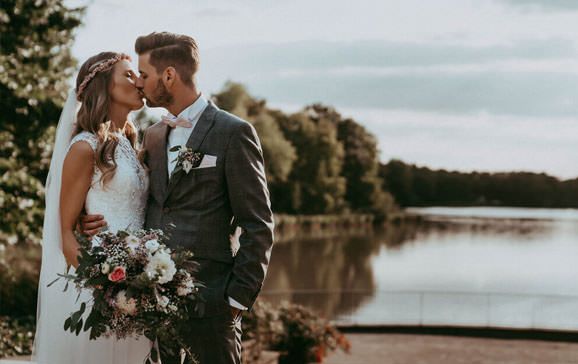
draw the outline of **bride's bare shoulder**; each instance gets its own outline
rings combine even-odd
[[[94,161],[95,152],[91,145],[87,142],[79,142],[81,141],[71,144],[65,159],[64,165],[64,169],[70,168],[75,169],[92,169]]]
[[[76,135],[70,142],[64,163],[63,170],[65,174],[71,173],[75,174],[81,171],[92,171],[94,163],[95,153],[97,145],[97,140],[93,133],[83,132]]]

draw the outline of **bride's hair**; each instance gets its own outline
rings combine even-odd
[[[119,142],[118,137],[110,132],[111,122],[109,118],[110,96],[110,90],[115,66],[96,72],[91,79],[91,72],[108,60],[119,56],[119,60],[130,59],[126,54],[113,52],[102,52],[84,61],[81,67],[76,80],[76,90],[81,90],[77,96],[81,104],[77,117],[77,122],[74,135],[86,130],[96,135],[99,141],[95,157],[96,165],[102,173],[100,182],[104,185],[114,176],[117,166],[114,155]],[[124,134],[130,142],[133,148],[137,149],[137,129],[129,119],[124,130]],[[82,82],[89,78],[89,83]]]

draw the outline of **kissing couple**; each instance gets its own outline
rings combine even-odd
[[[129,55],[113,52],[102,52],[86,60],[79,70],[75,89],[70,92],[59,121],[46,189],[46,209],[43,228],[43,248],[38,300],[37,328],[32,359],[39,364],[141,364],[153,344],[144,337],[120,339],[105,336],[91,341],[85,331],[76,336],[63,330],[63,322],[74,309],[78,293],[71,289],[63,293],[60,285],[46,286],[59,273],[74,272],[78,265],[79,242],[75,233],[79,220],[82,231],[91,237],[105,228],[109,231],[152,229],[171,231],[166,245],[171,248],[185,248],[193,253],[196,267],[195,278],[204,284],[199,292],[205,302],[205,309],[192,315],[182,335],[200,364],[241,364],[241,312],[252,308],[265,278],[272,249],[274,224],[259,137],[251,124],[218,108],[198,90],[195,79],[199,66],[199,53],[196,41],[189,36],[164,32],[155,32],[138,38],[135,43],[135,51],[138,56],[138,74],[131,68]],[[141,142],[137,128],[129,118],[129,112],[143,108],[145,98],[147,107],[161,107],[167,110],[167,115],[144,131]],[[196,157],[190,160],[179,161],[178,147],[184,146]],[[162,364],[182,363],[183,356],[161,356]],[[84,289],[79,296],[90,301],[91,293]]]

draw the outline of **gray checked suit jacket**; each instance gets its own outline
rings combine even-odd
[[[201,290],[206,302],[203,316],[219,315],[230,309],[227,298],[231,297],[248,308],[252,306],[262,286],[268,267],[273,241],[273,218],[265,175],[263,155],[259,139],[253,126],[240,118],[219,109],[211,101],[196,124],[186,145],[193,150],[217,157],[215,167],[191,169],[188,174],[181,170],[169,178],[167,168],[167,143],[169,127],[163,123],[157,123],[146,129],[143,141],[145,161],[150,170],[150,189],[146,217],[146,227],[170,231],[169,247],[182,246],[192,251],[199,266],[196,276],[207,287]],[[234,257],[229,237],[236,226],[241,227],[240,248]]]

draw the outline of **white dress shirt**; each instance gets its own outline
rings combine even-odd
[[[168,171],[169,178],[176,165],[176,160],[178,156],[178,152],[170,152],[170,149],[175,146],[184,146],[188,140],[202,113],[208,105],[207,99],[200,95],[195,102],[194,102],[186,108],[177,116],[170,114],[170,113],[166,116],[172,119],[181,118],[187,119],[192,123],[192,127],[189,128],[178,126],[170,130],[167,145]]]
[[[172,152],[169,150],[175,146],[185,146],[201,115],[208,105],[208,100],[201,95],[197,99],[197,100],[187,107],[177,116],[175,116],[169,113],[167,117],[174,119],[179,118],[183,118],[188,120],[192,123],[192,127],[189,128],[178,126],[170,130],[167,144],[168,172],[169,178],[176,165],[176,160],[178,156],[178,152]],[[243,310],[247,310],[247,308],[232,298],[228,296],[229,304],[234,307]]]

